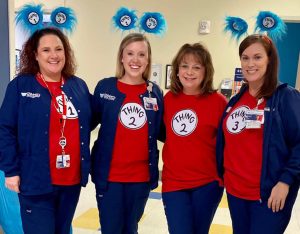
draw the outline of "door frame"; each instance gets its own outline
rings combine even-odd
[[[295,88],[300,91],[300,53],[299,51],[298,63],[297,76],[296,81]]]
[[[300,25],[300,17],[298,16],[282,16],[281,19],[286,23],[299,23]],[[299,50],[298,62],[298,66],[296,76],[295,88],[299,90],[300,92],[300,52]]]

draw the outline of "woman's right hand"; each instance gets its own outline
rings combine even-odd
[[[273,212],[277,212],[283,209],[285,204],[286,198],[288,194],[289,190],[289,185],[283,182],[281,182],[279,181],[273,188],[271,192],[271,194],[268,200],[268,208],[272,209]]]
[[[20,183],[20,177],[18,176],[14,176],[12,177],[6,177],[5,180],[5,184],[6,188],[7,188],[12,191],[19,193],[20,193],[19,187]]]

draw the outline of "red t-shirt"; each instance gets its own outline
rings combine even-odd
[[[225,169],[224,182],[226,189],[229,193],[237,197],[249,200],[260,200],[260,181],[262,164],[263,140],[263,123],[260,128],[252,129],[246,128],[245,117],[244,119],[245,111],[256,108],[258,102],[256,98],[250,95],[251,94],[247,91],[229,112],[223,123],[223,129],[225,137],[224,164]],[[265,99],[258,107],[259,110],[263,110],[266,104]]]
[[[225,97],[218,93],[214,93],[206,96],[198,96],[181,94],[177,95],[168,92],[164,98],[164,121],[166,128],[166,140],[163,149],[162,191],[165,192],[173,191],[201,186],[218,179],[216,163],[216,138],[218,125],[226,105],[226,101]]]
[[[144,182],[149,181],[149,169],[148,140],[148,125],[146,113],[139,96],[146,91],[146,83],[138,85],[130,85],[117,81],[117,87],[120,92],[124,93],[126,97],[120,110],[119,114],[119,118],[117,126],[110,171],[108,180],[112,182]]]
[[[64,93],[65,101],[67,108],[67,117],[64,130],[64,134],[67,143],[65,149],[65,154],[70,156],[70,167],[66,168],[56,168],[56,164],[57,156],[62,154],[62,149],[59,144],[59,140],[61,136],[61,126],[62,126],[60,121],[62,116],[61,114],[63,109],[62,101],[62,97],[61,82],[46,82],[52,94],[52,98],[50,114],[49,139],[50,172],[51,176],[52,184],[59,185],[72,185],[79,184],[81,179],[80,168],[80,146],[79,125],[78,114],[75,108],[68,97]],[[43,87],[48,88],[45,84],[42,79],[37,76],[37,80]],[[60,114],[56,109],[57,106],[59,108]],[[54,106],[54,102],[56,103]]]

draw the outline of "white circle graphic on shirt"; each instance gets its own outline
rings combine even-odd
[[[69,98],[64,94],[67,111],[66,109],[66,115],[67,119],[76,119],[78,118],[78,114],[76,109]],[[60,95],[56,97],[56,99],[58,106],[59,110],[57,111],[62,114],[63,112],[63,106],[62,95]]]
[[[229,132],[229,133],[236,134],[240,133],[241,132],[245,129],[246,124],[245,119],[245,114],[249,109],[249,107],[247,106],[240,106],[232,111],[230,115],[228,117],[226,123],[226,127]]]
[[[119,118],[119,119],[123,126],[130,129],[135,130],[140,128],[143,127],[146,122],[147,119],[145,109],[140,105],[136,103],[128,103],[124,105],[123,105],[120,111]]]
[[[197,125],[198,119],[196,114],[193,110],[187,109],[177,112],[174,116],[173,115],[171,126],[172,124],[172,129],[175,134],[181,136],[187,136],[191,134],[195,129]]]

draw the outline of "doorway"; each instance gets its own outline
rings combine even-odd
[[[299,88],[300,82],[300,67],[299,69],[300,63],[300,20],[295,21],[291,21],[285,22],[287,26],[287,35],[283,36],[282,40],[275,42],[278,52],[280,60],[279,65],[279,80],[284,83],[288,83],[290,86]]]

